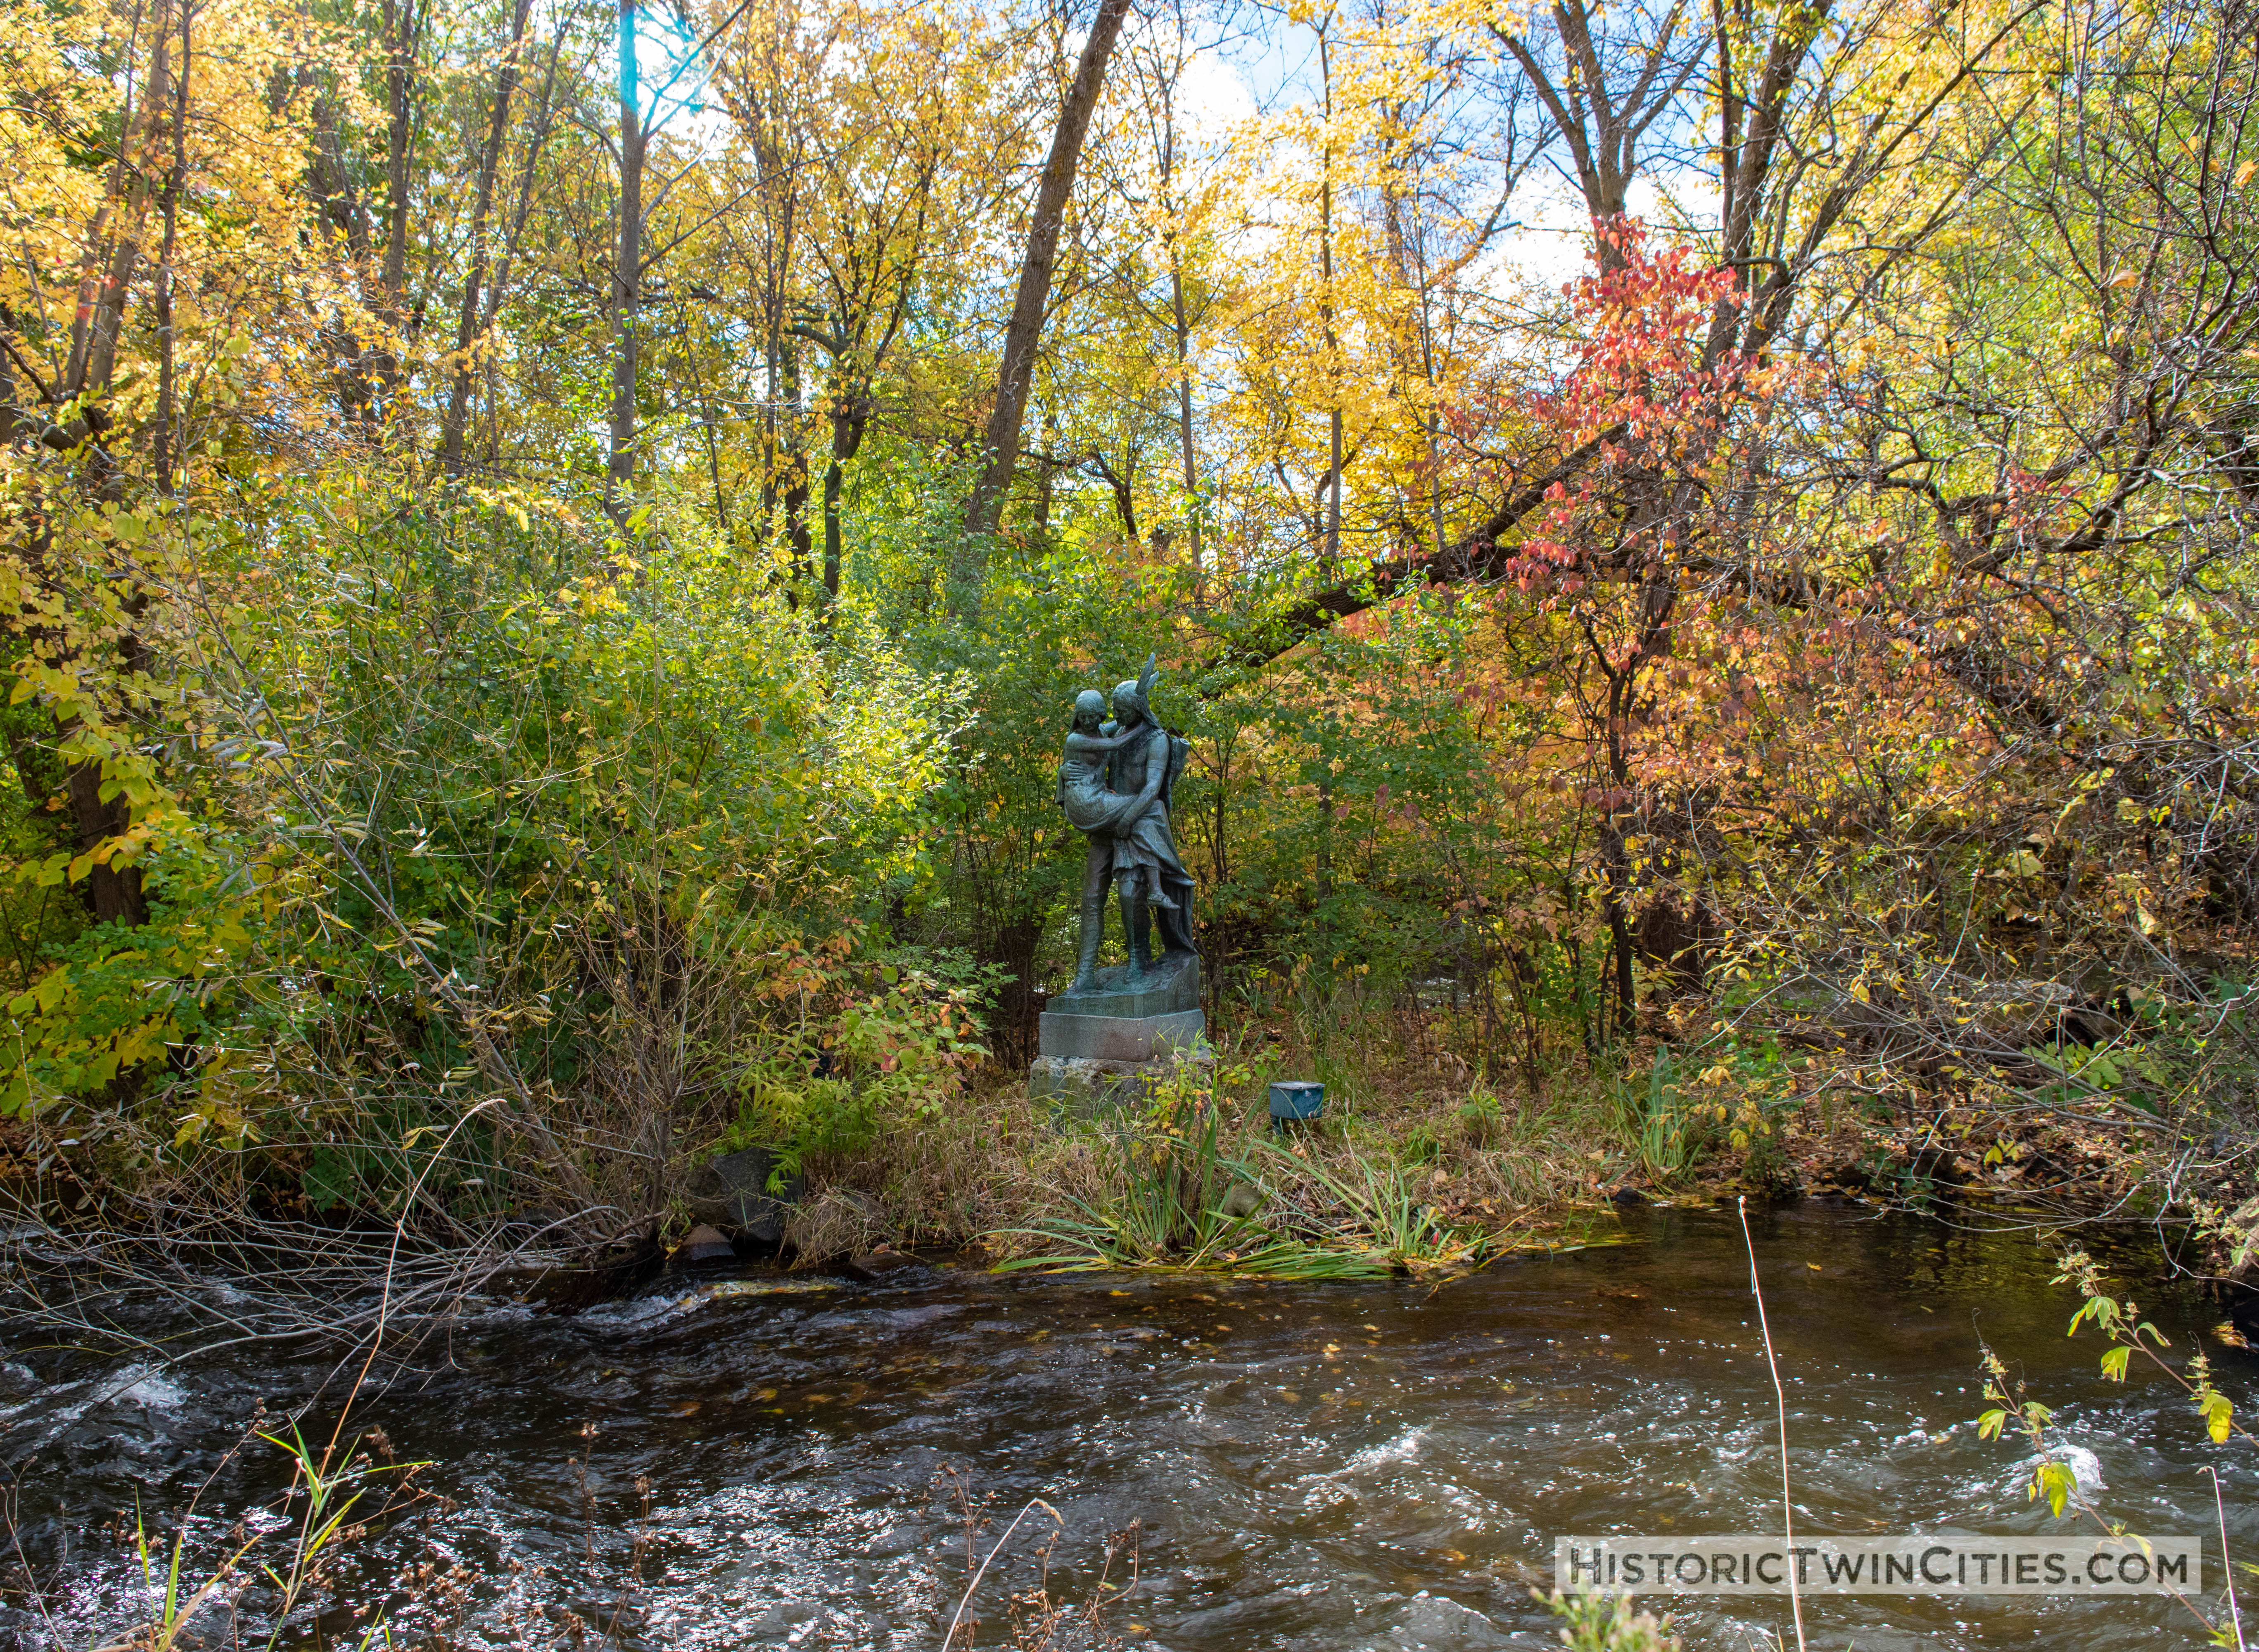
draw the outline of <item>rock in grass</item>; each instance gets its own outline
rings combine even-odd
[[[1863,1192],[1869,1188],[1873,1179],[1870,1167],[1856,1160],[1846,1158],[1835,1164],[1821,1168],[1816,1173],[1816,1179],[1822,1186],[1853,1193]]]
[[[676,1261],[696,1264],[734,1261],[736,1253],[729,1240],[716,1228],[702,1224],[693,1228],[675,1254]]]
[[[690,1215],[700,1222],[733,1229],[760,1244],[774,1246],[782,1241],[790,1205],[800,1197],[797,1178],[777,1196],[768,1193],[768,1181],[776,1158],[768,1150],[754,1148],[719,1157],[692,1170],[682,1189]]]
[[[1218,1208],[1227,1217],[1236,1219],[1250,1219],[1260,1212],[1265,1201],[1263,1193],[1252,1182],[1242,1181],[1234,1184],[1226,1193]]]
[[[873,1282],[912,1271],[925,1271],[928,1265],[916,1257],[883,1246],[873,1250],[857,1253],[847,1257],[841,1266],[849,1278],[866,1282]]]

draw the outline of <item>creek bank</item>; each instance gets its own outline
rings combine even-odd
[[[2125,1129],[2099,1107],[2038,1116],[1970,1105],[1915,1113],[1910,1100],[1806,1100],[1773,1115],[1771,1132],[1736,1147],[1724,1126],[1711,1128],[1687,1164],[1668,1169],[1651,1162],[1613,1103],[1573,1091],[1551,1102],[1504,1099],[1479,1107],[1461,1083],[1403,1096],[1350,1084],[1322,1127],[1297,1134],[1265,1177],[1296,1181],[1291,1199],[1234,1177],[1219,1206],[1233,1220],[1302,1222],[1313,1232],[1363,1220],[1322,1184],[1319,1171],[1355,1191],[1368,1171],[1397,1178],[1407,1208],[1436,1231],[1486,1237],[1493,1250],[1575,1242],[1575,1233],[1648,1200],[1666,1207],[1749,1195],[1761,1202],[1806,1195],[1920,1211],[1958,1204],[2071,1218],[2138,1199],[2158,1169],[2141,1132]],[[1008,1262],[1044,1248],[1026,1231],[1129,1197],[1120,1146],[1101,1130],[1055,1128],[1021,1088],[966,1096],[910,1128],[886,1130],[852,1157],[811,1155],[806,1175],[773,1190],[773,1154],[745,1148],[689,1165],[673,1209],[569,1265],[511,1271],[512,1293],[567,1314],[641,1289],[669,1268],[744,1264],[881,1275],[901,1271],[889,1257],[941,1251]],[[2182,1207],[2140,1206],[2206,1235],[2189,1264],[2238,1283],[2220,1289],[2242,1323],[2255,1320],[2248,1228],[2259,1226],[2259,1200],[2231,1181]],[[510,1250],[548,1250],[568,1224],[555,1208],[526,1207],[483,1240],[473,1228],[464,1264],[508,1266]],[[312,1218],[325,1233],[362,1235],[380,1273],[394,1227],[378,1213],[336,1209]],[[1247,1100],[1229,1150],[1239,1156],[1268,1138],[1258,1100]],[[453,1241],[444,1230],[411,1235],[424,1253],[444,1257]]]

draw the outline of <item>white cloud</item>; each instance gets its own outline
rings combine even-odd
[[[1196,142],[1222,142],[1234,129],[1252,119],[1257,110],[1251,89],[1239,68],[1210,48],[1196,53],[1180,75],[1177,93],[1178,108],[1187,130]]]

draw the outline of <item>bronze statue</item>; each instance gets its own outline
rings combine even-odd
[[[1190,750],[1187,743],[1154,722],[1148,696],[1158,672],[1150,655],[1139,680],[1121,684],[1112,695],[1113,721],[1100,721],[1108,702],[1094,689],[1080,694],[1061,762],[1058,796],[1071,822],[1086,834],[1089,845],[1082,896],[1078,967],[1067,995],[1095,992],[1097,959],[1102,943],[1107,885],[1116,885],[1129,955],[1128,982],[1137,985],[1153,966],[1151,929],[1158,924],[1165,958],[1194,956],[1191,928],[1193,880],[1175,848],[1170,815],[1173,787]]]

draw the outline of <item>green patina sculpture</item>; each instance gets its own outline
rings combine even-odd
[[[1159,726],[1152,716],[1148,697],[1158,672],[1151,655],[1138,680],[1119,685],[1112,695],[1113,721],[1104,721],[1108,701],[1094,689],[1079,694],[1060,765],[1058,797],[1071,823],[1086,834],[1089,847],[1082,895],[1078,968],[1066,996],[1094,992],[1109,882],[1118,894],[1130,957],[1129,980],[1134,985],[1155,967],[1151,930],[1159,929],[1163,959],[1195,957],[1191,924],[1193,880],[1174,844],[1170,813],[1173,787],[1189,752],[1188,743]]]

